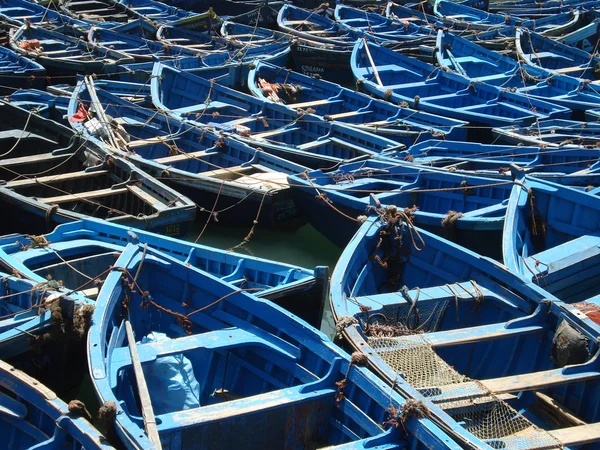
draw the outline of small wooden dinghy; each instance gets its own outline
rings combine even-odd
[[[591,149],[596,148],[600,137],[600,123],[565,120],[546,120],[527,126],[514,126],[498,127],[493,129],[493,133],[502,141],[518,145],[533,145],[542,146],[550,148],[572,148],[579,147]]]
[[[37,3],[24,0],[3,0],[0,5],[0,17],[5,21],[18,26],[25,25],[26,22],[47,27],[59,27],[65,25],[74,25],[79,26],[85,29],[89,27],[89,23],[63,14],[48,6],[43,6]]]
[[[140,14],[117,1],[109,0],[65,0],[60,2],[60,9],[65,14],[90,23],[96,23],[113,22],[124,23],[141,18]]]
[[[403,426],[396,428],[381,424],[390,419],[386,409],[401,410],[406,401],[358,365],[365,360],[353,360],[319,332],[273,304],[238,290],[209,275],[142,245],[128,245],[102,287],[94,314],[88,342],[90,372],[97,395],[102,402],[114,402],[117,408],[115,429],[128,448],[174,448],[190,445],[208,449],[243,447],[251,449],[323,446],[338,448],[377,446],[382,449],[453,449],[459,447],[429,419],[403,416]],[[132,289],[122,283],[125,279],[132,283]]]
[[[528,176],[521,176],[518,183],[513,188],[508,209],[503,241],[504,264],[512,271],[528,281],[533,282],[565,302],[571,303],[584,301],[600,304],[597,298],[600,293],[597,274],[600,269],[598,240],[600,209],[600,198],[596,195]]]
[[[271,300],[315,326],[320,326],[327,288],[329,272],[326,267],[316,267],[311,270],[297,266],[233,252],[173,238],[94,219],[86,219],[58,226],[52,233],[35,237],[19,234],[3,236],[0,242],[0,256],[3,270],[9,273],[15,271],[42,285],[47,282],[49,274],[53,279],[64,281],[70,289],[82,288],[80,295],[93,299],[97,297],[99,286],[76,272],[84,273],[91,278],[96,277],[113,265],[127,243],[142,243],[182,261],[188,265],[204,271],[238,288],[247,289],[258,297]]]
[[[236,139],[290,161],[312,168],[330,167],[344,160],[364,159],[381,152],[404,148],[403,145],[389,139],[338,123],[326,121],[305,110],[302,114],[291,107],[268,102],[213,83],[197,76],[160,64],[155,64],[151,86],[154,106],[179,120],[185,120],[198,126],[229,134]],[[295,108],[310,108],[310,103],[295,103]]]
[[[367,219],[343,253],[332,275],[331,292],[332,311],[345,339],[354,348],[369,355],[370,367],[399,392],[430,401],[430,412],[471,443],[466,447],[481,449],[518,449],[529,448],[563,449],[596,448],[600,439],[595,393],[600,387],[600,350],[597,340],[600,328],[576,308],[565,304],[546,292],[512,274],[499,264],[414,227],[390,209],[377,216]]]
[[[88,34],[88,40],[90,43],[106,50],[116,50],[128,56],[137,62],[152,61],[156,59],[176,59],[184,57],[195,57],[198,53],[198,51],[185,47],[174,45],[166,45],[160,42],[146,39],[141,36],[123,33],[98,27],[92,27]]]
[[[476,143],[449,141],[436,141],[432,140],[418,143],[409,148],[394,155],[394,159],[403,159],[417,165],[444,169],[457,173],[507,179],[515,177],[511,165],[517,166],[526,173],[537,178],[541,178],[567,185],[600,185],[600,172],[596,169],[600,166],[597,162],[600,158],[600,148],[547,148],[543,146],[507,145],[489,145]]]
[[[3,147],[7,150],[0,157],[0,172],[2,179],[0,195],[12,211],[18,211],[14,215],[6,214],[6,222],[16,221],[26,230],[37,233],[47,227],[89,216],[164,232],[174,223],[183,225],[195,218],[195,206],[190,200],[118,157],[105,157],[96,147],[88,145],[68,128],[5,102],[0,102],[0,109]]]
[[[0,432],[8,448],[17,450],[67,448],[75,450],[109,450],[113,449],[104,438],[76,409],[77,403],[73,402],[68,405],[63,401],[51,390],[23,372],[0,360],[0,395],[2,399],[2,413],[0,417]]]
[[[260,62],[249,72],[248,87],[251,93],[261,99],[291,106],[309,102],[315,114],[327,120],[336,121],[398,141],[406,145],[412,145],[415,141],[429,138],[452,139],[466,139],[466,123],[396,106],[354,91],[333,83],[311,77],[280,67]]]
[[[51,76],[99,73],[115,73],[119,64],[132,63],[134,59],[116,50],[101,48],[77,38],[31,25],[25,25],[15,30],[11,30],[10,45],[15,52],[33,59],[42,64]]]
[[[581,116],[583,111],[600,105],[600,95],[594,85],[579,79],[564,75],[560,75],[538,67],[524,65],[513,59],[482,47],[473,41],[469,41],[451,33],[439,29],[437,37],[435,53],[438,66],[445,70],[455,72],[473,80],[497,86],[504,89],[511,89],[529,97],[557,104],[577,112]]]
[[[367,92],[397,103],[405,102],[409,106],[439,115],[491,126],[528,123],[547,118],[566,118],[572,112],[566,108],[487,85],[458,74],[446,72],[429,64],[405,56],[383,47],[363,41],[358,41],[355,45],[351,61],[352,70],[361,87]]]
[[[125,141],[115,144],[101,135],[90,132],[84,123],[70,122],[75,129],[105,149],[107,153],[116,153],[126,158],[150,174],[165,180],[188,195],[207,212],[213,210],[218,213],[219,221],[242,226],[252,226],[257,221],[264,226],[286,226],[293,227],[303,223],[292,199],[287,181],[287,174],[302,172],[306,168],[261,151],[236,140],[159,115],[155,111],[144,109],[99,89],[96,93],[101,107],[120,124]],[[82,81],[74,91],[69,107],[69,117],[76,115],[81,103],[88,111],[92,104],[89,87]]]
[[[38,281],[32,281],[22,278],[23,274],[16,272],[2,261],[2,272],[9,270],[14,273],[18,273],[19,277],[0,272],[0,318],[0,358],[5,361],[30,350],[37,336],[54,326],[53,314],[59,314],[64,323],[80,322],[85,308],[89,313],[93,307],[93,302],[85,298],[69,293],[67,289],[63,289],[56,280],[43,279]],[[84,338],[87,330],[82,327],[79,339]]]
[[[569,75],[575,77],[594,80],[599,77],[597,70],[600,65],[600,57],[595,55],[591,55],[587,52],[564,44],[552,39],[522,28],[517,28],[515,36],[515,46],[518,57],[529,65],[542,68],[550,71],[553,73]]]
[[[370,160],[342,165],[328,172],[317,170],[289,177],[297,203],[305,212],[312,225],[341,247],[345,246],[360,225],[359,215],[368,215],[378,208],[394,205],[408,216],[417,225],[446,236],[454,241],[485,253],[500,256],[500,249],[491,244],[500,239],[508,200],[511,192],[511,182],[434,170],[389,160],[385,161]]]

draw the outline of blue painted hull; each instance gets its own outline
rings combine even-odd
[[[246,288],[259,297],[270,299],[318,328],[321,322],[328,273],[327,268],[319,267],[311,270],[291,265],[210,247],[101,221],[85,219],[60,226],[44,237],[49,244],[44,247],[35,247],[30,237],[18,234],[3,237],[0,255],[3,267],[16,271],[40,283],[44,282],[44,276],[49,273],[56,279],[62,279],[69,283],[67,287],[76,288],[85,284],[87,279],[77,277],[75,272],[44,269],[54,266],[61,267],[57,252],[72,261],[73,267],[90,275],[97,275],[107,268],[115,260],[107,259],[107,255],[121,252],[128,242],[142,242],[188,264],[223,280],[238,288]],[[83,289],[95,287],[85,285]]]
[[[401,405],[405,400],[391,392],[365,369],[349,365],[350,359],[319,332],[268,302],[238,291],[210,276],[195,270],[152,250],[130,244],[116,263],[132,273],[140,267],[136,283],[150,293],[148,308],[140,308],[138,294],[122,288],[121,273],[113,272],[109,274],[97,303],[89,341],[89,364],[94,386],[101,401],[117,401],[123,411],[116,419],[115,429],[128,448],[157,448],[144,429],[132,388],[133,376],[128,346],[133,347],[146,368],[145,379],[154,394],[150,405],[157,419],[156,437],[165,449],[191,445],[203,448],[257,448],[273,447],[300,448],[315,440],[335,445],[345,444],[366,447],[377,443],[378,448],[458,448],[455,444],[428,419],[412,419],[406,422],[407,435],[399,436],[382,426],[389,403]],[[186,403],[171,397],[167,403],[155,395],[167,392],[166,380],[153,377],[152,354],[160,357],[185,355],[186,366],[193,370],[194,378],[187,389]],[[164,332],[163,342],[137,344],[124,338],[127,326],[138,341],[151,333]],[[171,314],[155,314],[157,304],[177,314],[190,314],[183,330]],[[128,311],[128,325],[122,320],[123,295],[131,295]],[[343,399],[338,395],[335,382],[346,377]],[[138,266],[142,252],[146,255],[142,266]]]
[[[586,394],[582,402],[579,392],[594,394],[599,387],[597,343],[587,349],[587,339],[596,340],[600,327],[576,309],[509,272],[501,265],[408,224],[402,219],[390,220],[383,215],[367,219],[340,258],[332,276],[331,304],[334,317],[343,329],[343,335],[353,348],[368,354],[372,369],[397,390],[427,403],[432,415],[438,415],[474,448],[526,448],[561,445],[565,448],[595,448],[600,435],[581,434],[567,422],[552,422],[556,409],[538,409],[539,401],[547,405],[569,405],[573,415],[590,424],[599,421],[594,401]],[[566,332],[578,337],[573,343],[559,344]],[[587,377],[588,370],[593,373],[591,382]]]

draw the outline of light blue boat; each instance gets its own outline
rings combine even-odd
[[[464,447],[480,449],[522,449],[542,448],[595,449],[600,441],[598,430],[599,415],[595,397],[600,387],[600,350],[597,340],[600,328],[575,307],[563,303],[547,292],[506,270],[504,266],[420,229],[389,209],[380,215],[367,219],[344,251],[332,275],[331,288],[331,309],[342,335],[352,348],[369,356],[370,367],[397,391],[428,403],[429,411],[470,442]],[[568,409],[570,420],[562,413]]]
[[[334,448],[429,449],[460,449],[431,419],[403,416],[396,419],[398,413],[407,402],[363,367],[361,358],[353,360],[317,330],[269,302],[240,291],[218,279],[144,246],[128,245],[107,278],[99,295],[88,340],[89,368],[96,393],[101,402],[111,401],[118,405],[115,428],[127,449],[172,449],[190,446],[209,449],[242,447],[249,449],[280,448],[305,448],[316,443]],[[384,422],[401,419],[404,426],[396,428]],[[122,283],[124,278],[133,284],[131,289]]]

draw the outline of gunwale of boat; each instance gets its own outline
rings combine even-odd
[[[405,337],[376,337],[372,344],[381,341],[380,356],[365,336],[360,320],[361,316],[379,317],[384,296],[390,297],[392,302],[404,302],[407,306],[411,303],[405,299],[419,297],[419,293],[426,298],[439,299],[441,293],[435,293],[438,288],[412,289],[401,295],[397,292],[377,295],[354,294],[354,289],[345,279],[351,259],[361,249],[360,257],[367,260],[371,250],[361,247],[363,241],[368,236],[370,240],[377,239],[378,226],[371,232],[380,219],[376,216],[367,220],[343,253],[332,275],[332,289],[330,293],[331,308],[335,321],[341,325],[341,333],[353,349],[369,354],[369,367],[400,392],[421,400],[432,399],[431,412],[439,416],[451,427],[462,428],[452,416],[460,417],[460,411],[453,410],[452,401],[459,401],[459,408],[466,407],[459,400],[475,394],[463,392],[453,394],[453,386],[460,390],[462,381],[455,381],[455,385],[448,384],[448,393],[436,393],[435,384],[413,386],[402,377],[401,369],[392,369],[388,364],[389,352],[393,352],[395,338],[417,349],[421,345],[434,351],[439,361],[445,361],[450,354],[447,349],[451,346],[466,346],[495,341],[503,337],[517,336],[523,332],[525,337],[530,331],[529,327],[537,323],[543,324],[550,313],[557,318],[554,327],[558,327],[562,320],[592,342],[597,335],[600,327],[577,308],[565,304],[535,285],[521,283],[520,292],[527,292],[531,300],[540,304],[530,303],[529,309],[523,309],[524,315],[495,324],[430,332],[425,329],[425,334]],[[488,377],[476,381],[478,388],[502,402],[518,403],[516,393],[540,391],[539,399],[558,417],[570,417],[572,422],[562,422],[562,426],[541,426],[542,434],[536,437],[569,448],[588,442],[600,440],[597,423],[588,423],[572,412],[564,414],[565,408],[560,402],[560,387],[575,382],[600,382],[600,350],[596,344],[592,344],[592,348],[584,360],[565,367],[558,365],[537,365],[537,371],[529,372],[518,371],[514,364],[499,377]],[[482,279],[478,279],[479,290],[476,284],[457,289],[444,288],[450,302],[474,301],[473,291],[485,296],[490,292],[481,287]],[[500,265],[477,255],[471,252],[464,252],[460,259],[479,260],[477,268],[487,275],[490,270],[497,275],[504,273],[503,278],[512,276]],[[494,448],[497,442],[502,442],[502,437],[489,436],[490,441],[480,440],[465,430],[464,436],[479,448],[488,448],[485,441]],[[413,353],[404,370],[410,370],[418,365],[419,358],[430,358],[424,354]],[[509,289],[516,289],[515,282],[506,281]],[[359,318],[359,324],[353,325],[349,317]],[[539,425],[538,416],[532,416],[534,426]],[[543,325],[537,332],[545,333],[549,330]],[[558,397],[558,401],[543,393],[545,391]],[[447,362],[439,363],[454,365],[457,361],[452,359]],[[416,379],[416,373],[407,375],[410,380]],[[513,296],[509,302],[514,302],[517,298]],[[447,369],[435,365],[440,371]],[[429,235],[438,241],[446,241]],[[477,405],[477,400],[468,404]],[[422,235],[429,233],[419,230]],[[473,380],[468,377],[467,384]],[[468,414],[471,420],[477,420]],[[365,264],[363,272],[368,268]],[[441,400],[435,400],[437,395]],[[493,373],[494,369],[487,371]],[[518,438],[518,433],[513,437]]]

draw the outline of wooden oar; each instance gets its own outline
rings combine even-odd
[[[369,60],[375,76],[376,80],[381,88],[382,86],[383,88],[383,84],[381,80],[378,72],[371,55],[367,42],[365,38],[363,38],[363,41],[366,53]]]
[[[131,325],[129,321],[125,319],[125,325],[129,348],[140,400],[142,408],[142,412],[145,430],[149,438],[154,445],[156,449],[161,450],[162,448],[158,431],[155,417],[150,398],[148,387],[144,376]]]

